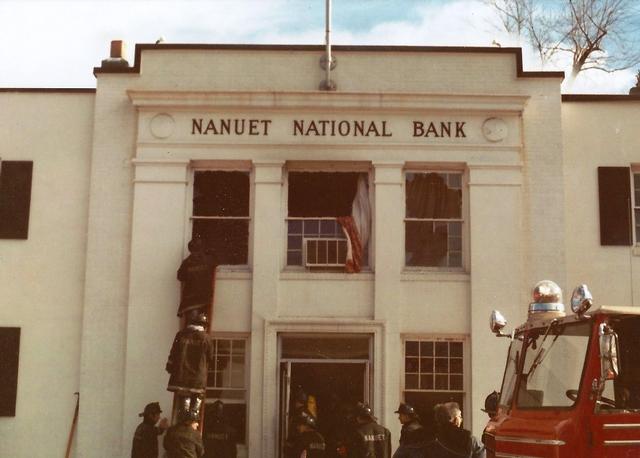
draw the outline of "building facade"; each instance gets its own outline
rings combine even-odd
[[[518,48],[334,47],[338,64],[331,74],[336,91],[318,90],[326,74],[319,64],[324,49],[314,46],[158,45],[138,45],[132,67],[116,56],[94,70],[97,90],[0,90],[0,100],[2,232],[0,270],[0,324],[12,382],[3,394],[6,413],[0,419],[0,455],[47,457],[66,450],[78,391],[79,413],[71,447],[75,457],[128,456],[139,413],[147,402],[159,401],[166,414],[172,410],[165,361],[179,322],[176,315],[181,289],[175,273],[193,236],[200,237],[217,261],[212,323],[217,355],[211,366],[206,401],[224,400],[227,419],[238,430],[240,456],[281,457],[291,399],[299,387],[315,397],[320,423],[327,434],[343,406],[365,400],[390,430],[396,447],[401,427],[394,413],[400,401],[411,402],[428,418],[433,403],[456,399],[463,409],[466,426],[479,436],[487,416],[481,410],[486,395],[500,386],[506,343],[490,334],[487,324],[491,310],[498,308],[516,325],[525,318],[531,285],[542,279],[554,279],[567,293],[578,283],[587,283],[600,303],[640,306],[640,99],[636,96],[561,96],[562,73],[523,71]]]

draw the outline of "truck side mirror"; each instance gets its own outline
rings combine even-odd
[[[490,328],[493,333],[500,337],[505,335],[500,331],[507,325],[507,321],[501,313],[497,310],[493,310],[490,316]]]
[[[593,304],[593,297],[587,286],[588,285],[583,284],[576,287],[573,292],[571,299],[571,307],[573,312],[579,316],[580,316],[587,312]]]

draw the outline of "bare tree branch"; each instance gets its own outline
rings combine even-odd
[[[506,31],[517,34],[526,40],[536,52],[542,65],[546,64],[559,52],[568,52],[572,57],[572,69],[568,80],[573,81],[580,72],[594,69],[611,72],[632,67],[640,62],[640,43],[636,33],[640,28],[640,8],[636,0],[550,0],[544,3],[534,0],[485,0],[498,14]]]

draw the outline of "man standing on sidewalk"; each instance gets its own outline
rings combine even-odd
[[[165,418],[160,419],[160,415],[162,411],[158,402],[153,402],[146,405],[143,412],[138,415],[144,417],[143,421],[137,428],[134,435],[132,446],[131,458],[158,458],[158,436],[162,434],[169,426],[168,420]],[[157,427],[158,420],[160,422]]]

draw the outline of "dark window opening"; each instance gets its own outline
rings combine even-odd
[[[349,216],[352,212],[352,205],[356,192],[359,173],[347,172],[289,172],[288,216],[299,217],[328,217]]]
[[[17,389],[19,358],[20,334],[20,328],[10,327],[0,327],[0,416],[15,416],[16,409]]]
[[[0,164],[0,239],[27,239],[28,237],[33,161],[2,161]]]
[[[248,263],[248,249],[250,214],[250,180],[248,172],[232,171],[196,171],[194,175],[193,208],[193,224],[192,237],[198,236],[203,239],[206,249],[214,258],[218,265],[243,265]]]

